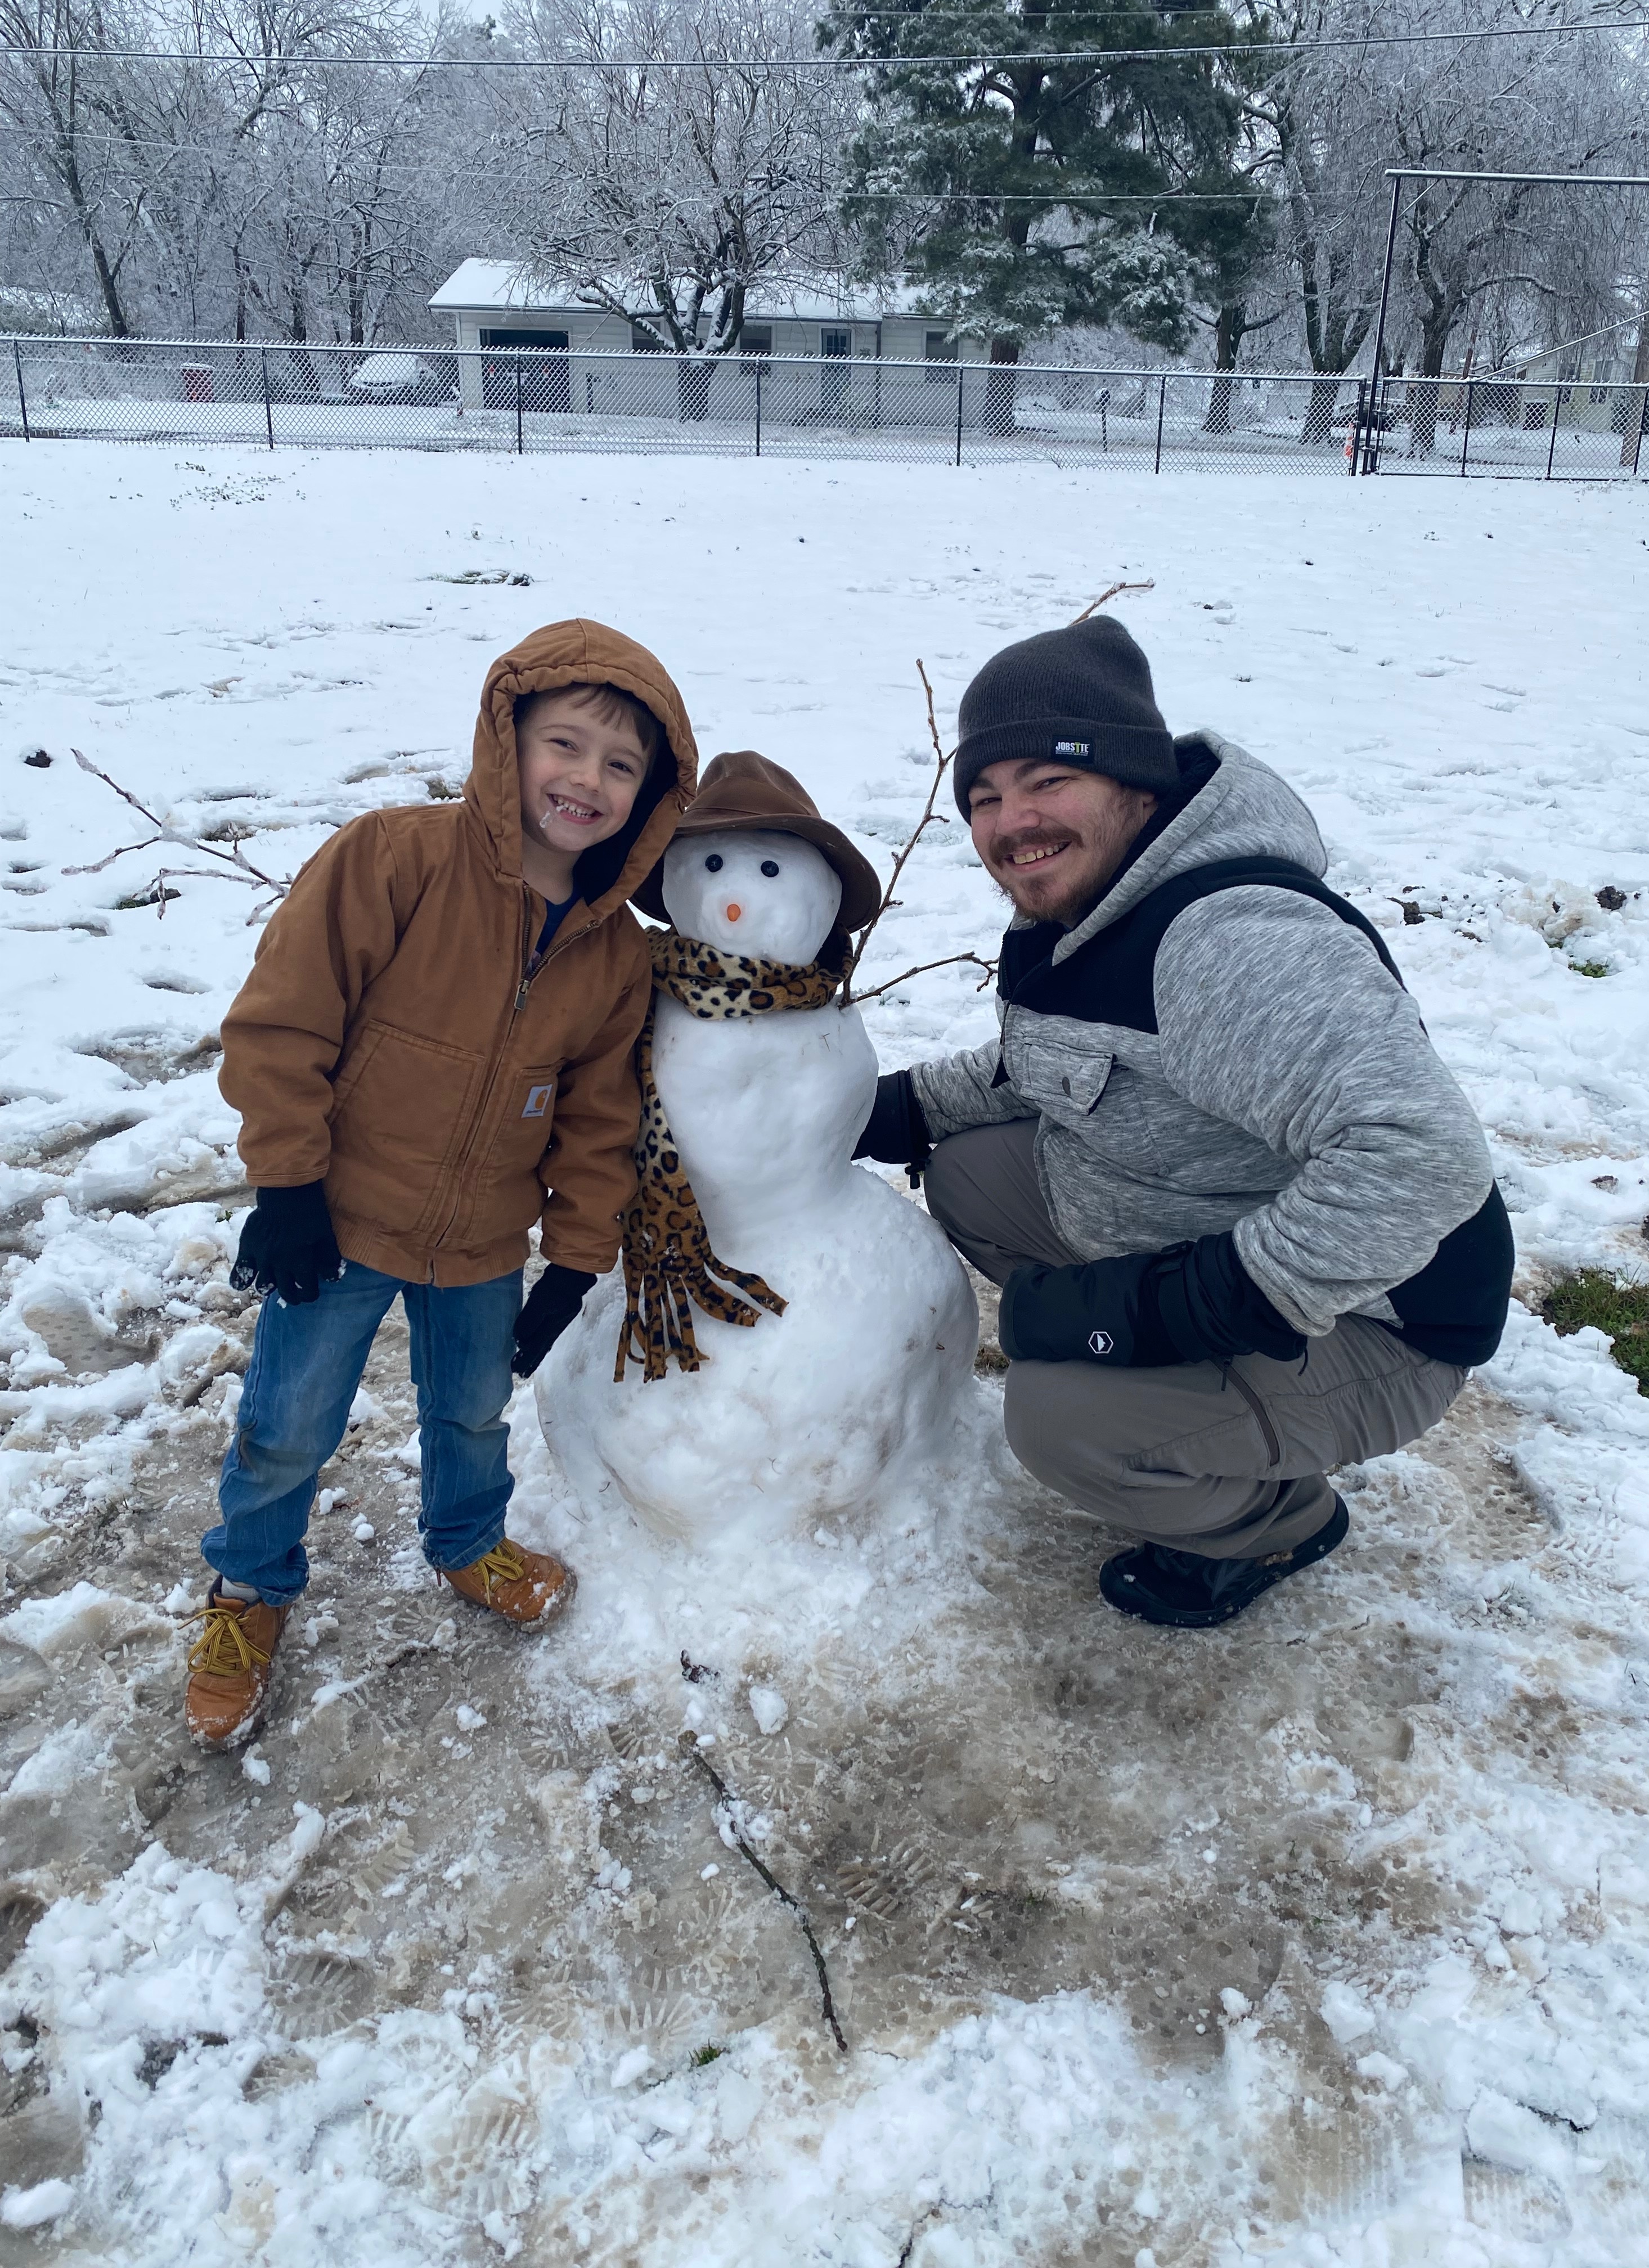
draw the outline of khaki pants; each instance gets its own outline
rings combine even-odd
[[[1410,1444],[1447,1412],[1469,1373],[1410,1349],[1395,1331],[1349,1315],[1296,1363],[1244,1355],[1225,1368],[1210,1361],[1159,1369],[1108,1369],[1086,1361],[1012,1363],[1006,1381],[1005,1422],[1008,1443],[1024,1467],[1086,1513],[1142,1537],[1213,1557],[1250,1557],[1292,1548],[1321,1528],[1334,1506],[1329,1470]],[[949,1137],[935,1148],[925,1175],[928,1207],[969,1263],[999,1285],[1017,1265],[1068,1265],[1082,1258],[1064,1247],[1041,1193],[1033,1153],[1035,1121],[1017,1121]]]

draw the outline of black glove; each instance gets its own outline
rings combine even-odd
[[[593,1274],[550,1263],[534,1285],[516,1318],[512,1369],[517,1376],[528,1377],[535,1371],[561,1334],[578,1314],[585,1297],[598,1278]]]
[[[254,1208],[244,1226],[230,1282],[236,1290],[255,1289],[263,1295],[275,1291],[287,1305],[310,1304],[318,1299],[321,1283],[339,1279],[344,1269],[320,1181],[305,1185],[257,1189]]]
[[[879,1077],[872,1114],[852,1152],[854,1158],[868,1157],[882,1162],[905,1166],[910,1169],[913,1187],[927,1162],[932,1145],[908,1069]]]
[[[1159,1367],[1195,1361],[1228,1362],[1239,1354],[1257,1352],[1279,1360],[1302,1354],[1307,1342],[1279,1314],[1243,1270],[1229,1232],[1177,1245],[1160,1254],[1135,1255],[1063,1268],[1027,1267],[1013,1271],[1003,1291],[998,1340],[1009,1360],[1096,1360],[1116,1367]]]

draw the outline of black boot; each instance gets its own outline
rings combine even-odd
[[[1104,1562],[1100,1575],[1101,1594],[1115,1609],[1156,1624],[1187,1628],[1207,1628],[1233,1618],[1273,1585],[1329,1555],[1344,1538],[1350,1524],[1345,1503],[1336,1496],[1330,1517],[1316,1533],[1292,1549],[1257,1558],[1214,1558],[1147,1543]]]

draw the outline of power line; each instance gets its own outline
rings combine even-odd
[[[1589,33],[1649,31],[1649,18],[1595,19],[1570,25],[1521,25],[1456,31],[1351,34],[1307,41],[1235,40],[1200,45],[1084,49],[1029,49],[968,54],[818,55],[789,58],[720,56],[457,57],[428,55],[249,55],[184,50],[129,50],[0,43],[0,55],[46,60],[188,63],[233,66],[261,70],[379,68],[437,71],[739,70],[768,73],[923,68],[976,69],[997,65],[1187,62],[1250,55],[1277,55],[1299,59],[1321,52],[1464,45],[1489,40],[1560,39]]]

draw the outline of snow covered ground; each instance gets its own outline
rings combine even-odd
[[[1531,1310],[1554,1267],[1649,1264],[1649,687],[1645,501],[1638,492],[731,462],[281,457],[40,445],[0,450],[0,2264],[592,2262],[647,2268],[996,2268],[999,2265],[1636,2268],[1649,2212],[1649,1408],[1593,1332],[1559,1340]],[[136,908],[169,849],[71,875],[149,832],[70,747],[170,817],[284,874],[352,812],[456,788],[486,660],[536,622],[582,611],[652,644],[683,685],[705,749],[754,745],[793,769],[884,865],[926,792],[920,654],[949,721],[963,683],[999,643],[1061,622],[1119,578],[1173,725],[1212,724],[1280,767],[1317,808],[1342,887],[1377,918],[1489,1128],[1520,1240],[1522,1295],[1501,1355],[1424,1441],[1347,1474],[1351,1543],[1226,1631],[1189,1638],[1123,1623],[1093,1595],[1105,1544],[1004,1460],[983,1378],[965,1484],[868,1535],[821,1529],[729,1576],[575,1506],[519,1398],[519,1529],[565,1548],[584,1578],[574,1622],[541,1647],[450,1612],[417,1559],[405,1336],[386,1329],[314,1526],[315,1584],[290,1638],[280,1718],[246,1758],[202,1759],[182,1742],[177,1705],[196,1553],[254,1315],[225,1278],[245,1196],[213,1071],[216,1028],[253,949],[252,889],[191,873]],[[917,854],[868,981],[995,938],[1001,913],[953,821]],[[865,1012],[887,1065],[983,1036],[990,1011],[967,968],[917,978]],[[810,1912],[848,2047],[832,2039],[801,1930],[739,1852],[734,1824]],[[731,1809],[677,1742],[705,1732]]]

